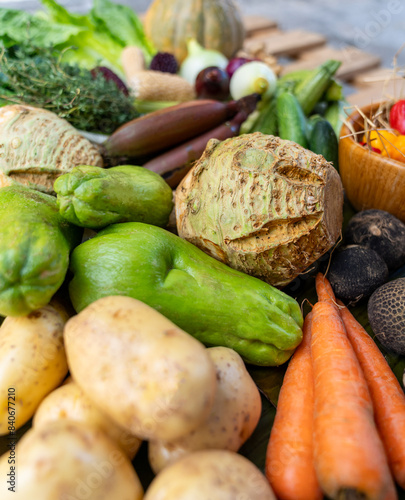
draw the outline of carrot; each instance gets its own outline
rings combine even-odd
[[[305,318],[303,340],[293,356],[288,366],[280,393],[275,420],[272,429],[266,455],[266,475],[276,495],[279,500],[319,500],[323,498],[316,476],[313,461],[313,380],[311,356],[311,312]]]
[[[372,402],[363,373],[352,347],[347,337],[344,325],[337,307],[331,303],[319,301],[313,308],[311,348],[314,378],[314,462],[318,480],[323,491],[332,499],[392,500],[397,498],[395,488],[389,469],[385,452],[374,422]]]
[[[375,420],[383,442],[392,472],[398,484],[405,489],[405,395],[398,381],[381,352],[373,340],[343,304],[338,300],[338,304],[343,307],[340,310],[347,334],[362,368],[369,388],[374,407]]]
[[[316,278],[316,287],[319,300],[337,304],[348,336],[364,374],[372,398],[375,418],[393,476],[401,487],[405,489],[405,395],[399,383],[381,352],[375,343],[365,330],[357,321],[340,300],[336,301],[332,288],[326,277],[319,273]]]
[[[331,286],[327,279],[322,273],[318,273],[315,280],[316,291],[318,297],[318,301],[323,302],[327,302],[333,304],[337,304],[335,295]]]

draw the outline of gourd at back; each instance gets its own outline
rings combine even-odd
[[[227,58],[231,58],[242,47],[245,35],[241,14],[238,7],[233,0],[154,0],[147,12],[144,25],[146,33],[151,39],[158,51],[173,53],[180,64],[188,54],[186,44],[188,39],[195,38],[204,48],[217,50],[223,53]]]

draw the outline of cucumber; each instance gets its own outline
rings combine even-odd
[[[291,93],[285,92],[277,96],[276,102],[279,127],[279,136],[283,139],[290,140],[306,148],[308,147],[308,143],[306,133],[306,117],[296,97]]]
[[[312,114],[316,114],[319,115],[324,116],[325,113],[329,105],[329,103],[328,102],[324,100],[321,100],[317,102],[313,109]]]
[[[308,141],[310,140],[313,129],[315,125],[318,121],[321,121],[325,119],[320,115],[318,114],[314,114],[308,119],[307,120],[306,133]]]
[[[305,114],[309,115],[314,108],[316,104],[321,98],[329,86],[332,78],[340,66],[342,62],[333,60],[328,60],[317,68],[317,70],[311,73],[303,80],[298,83],[294,90],[294,93],[298,100]]]
[[[271,135],[277,135],[278,129],[278,122],[277,111],[276,98],[272,98],[271,100],[267,102],[260,112],[260,113],[250,130],[250,132],[260,132],[264,134]]]
[[[312,131],[309,142],[309,149],[316,154],[320,154],[328,161],[332,163],[334,167],[338,170],[338,141],[334,130],[331,124],[325,119],[321,119],[316,122]]]

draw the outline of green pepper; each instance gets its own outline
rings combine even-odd
[[[59,177],[54,184],[57,200],[61,215],[70,222],[76,225],[93,229],[99,229],[113,223],[134,221],[148,223],[160,226],[166,226],[173,206],[173,197],[172,190],[160,175],[141,167],[125,165],[108,169],[92,166],[80,166],[73,168],[70,172]]]
[[[78,312],[97,299],[111,295],[129,296],[142,301],[159,311],[181,328],[208,346],[226,346],[234,349],[249,363],[267,366],[279,365],[287,361],[302,338],[302,317],[300,308],[296,301],[281,291],[256,278],[232,269],[204,253],[192,244],[161,228],[141,223],[124,223],[110,226],[76,248],[72,254],[71,267],[74,276],[69,286],[70,294],[73,305]]]
[[[55,197],[21,186],[11,186],[0,189],[0,314],[6,316],[16,316],[27,315],[31,312],[48,304],[51,298],[63,283],[69,264],[69,254],[72,248],[80,242],[82,231],[66,222],[60,217]]]

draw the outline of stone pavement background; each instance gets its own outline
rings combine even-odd
[[[381,56],[383,66],[390,67],[395,54],[405,42],[405,0],[237,0],[244,14],[266,16],[276,20],[281,29],[299,28],[324,34],[332,45],[338,48],[342,48],[347,45],[354,45],[365,51]],[[23,9],[34,10],[40,7],[40,0],[0,0],[0,7],[19,8]],[[91,6],[93,0],[60,0],[61,3],[78,12],[86,12]],[[116,0],[117,2],[129,5],[137,12],[145,12],[152,0]],[[405,66],[405,47],[397,61],[401,66]]]

